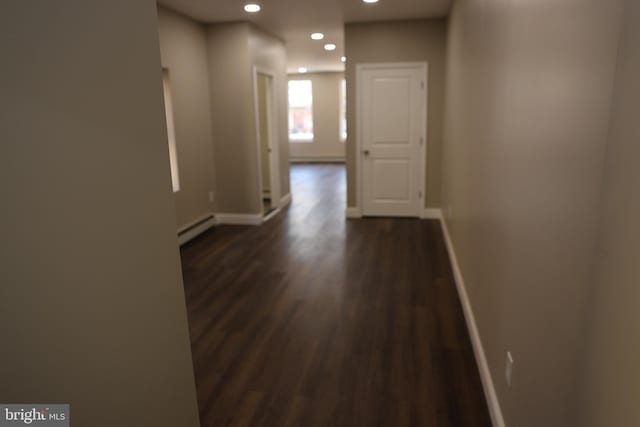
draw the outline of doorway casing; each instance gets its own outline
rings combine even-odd
[[[262,179],[263,175],[262,166],[261,143],[260,118],[260,106],[258,89],[258,79],[259,75],[266,76],[269,82],[266,93],[267,116],[269,141],[269,154],[271,203],[274,210],[270,215],[264,218],[265,222],[280,211],[281,205],[280,173],[279,162],[279,146],[277,132],[277,109],[275,103],[276,96],[275,89],[277,82],[275,72],[261,67],[253,66],[253,75],[254,109],[255,119],[257,172],[259,205],[263,215],[263,184]]]

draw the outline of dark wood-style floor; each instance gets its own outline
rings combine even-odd
[[[345,173],[343,165],[297,165],[292,167],[293,205],[261,227],[223,226],[213,229],[181,249],[194,364],[202,426],[344,427],[393,426],[473,427],[490,426],[487,407],[438,221],[399,219],[345,220]]]

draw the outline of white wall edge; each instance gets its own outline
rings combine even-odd
[[[292,201],[292,197],[291,193],[287,193],[287,194],[283,196],[280,200],[280,209],[282,209],[289,205]]]
[[[308,157],[290,157],[290,163],[345,163],[345,157],[334,157],[310,156]]]
[[[198,236],[212,227],[216,225],[216,219],[212,212],[204,217],[199,219],[195,221],[191,224],[185,227],[182,227],[178,232],[178,242],[180,246],[181,246]]]
[[[423,219],[434,219],[441,220],[443,216],[442,214],[442,210],[439,208],[424,208],[421,213],[420,218]]]
[[[492,421],[493,427],[506,427],[500,404],[495,388],[492,376],[488,365],[484,349],[470,301],[467,294],[466,287],[449,232],[445,220],[441,215],[440,219],[451,264],[458,293],[471,339],[474,352],[484,390],[487,403]]]
[[[346,218],[356,219],[358,218],[362,218],[361,210],[357,207],[347,207],[345,211],[345,214]]]
[[[215,216],[218,224],[239,225],[261,225],[263,222],[263,216],[260,214],[245,214],[223,213],[216,213]]]

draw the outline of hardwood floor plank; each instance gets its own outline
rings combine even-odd
[[[184,282],[202,427],[232,426],[237,427],[359,427],[380,426],[487,427],[491,424],[439,222],[435,221],[388,218],[345,220],[345,173],[343,165],[293,165],[292,170],[293,205],[260,227],[222,226],[211,230],[181,248]]]

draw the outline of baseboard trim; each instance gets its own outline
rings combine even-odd
[[[277,215],[281,212],[281,208],[276,208],[267,215],[262,217],[262,223],[265,223]]]
[[[442,210],[439,208],[424,208],[421,213],[420,218],[423,219],[434,219],[441,220],[443,216],[442,214]]]
[[[282,209],[289,205],[292,201],[292,197],[291,193],[288,193],[282,197],[280,201],[280,209]]]
[[[446,221],[441,215],[440,219],[451,264],[458,293],[471,339],[472,344],[490,414],[492,421],[493,427],[505,427],[505,423],[500,404],[495,388],[493,380],[487,361],[486,356],[473,311],[466,289],[466,287],[449,232],[447,226]]]
[[[345,157],[290,157],[290,163],[345,163]]]
[[[263,221],[263,218],[261,214],[246,214],[224,213],[216,213],[215,216],[218,224],[237,225],[261,225]]]
[[[345,211],[345,217],[351,219],[355,219],[362,218],[362,214],[359,207],[347,207]]]
[[[178,232],[178,240],[179,246],[181,246],[198,236],[212,227],[216,225],[216,219],[213,213],[210,213],[186,226],[181,228]]]
[[[441,220],[443,216],[441,208],[424,208],[420,213],[419,218],[424,219],[432,219]],[[345,217],[353,219],[362,218],[362,213],[358,207],[347,207],[345,211]]]

